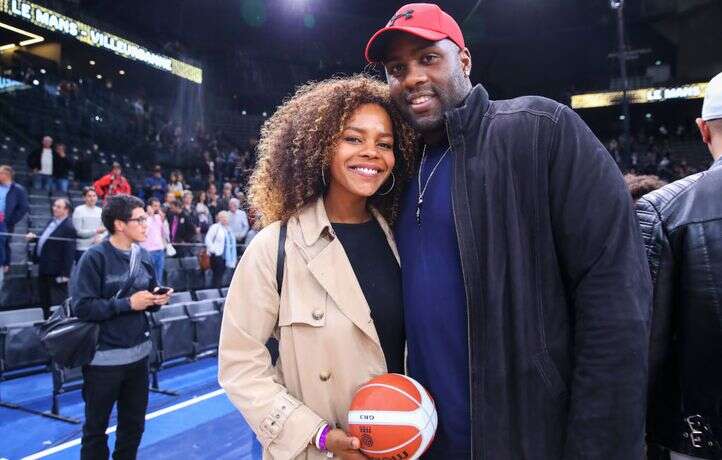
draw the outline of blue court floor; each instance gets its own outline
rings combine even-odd
[[[256,460],[261,458],[260,447],[249,427],[217,384],[217,362],[215,356],[160,371],[160,388],[178,391],[179,397],[150,393],[145,433],[140,447],[138,459],[221,459]],[[49,458],[56,459],[78,459],[80,451],[81,425],[71,424],[0,407],[0,460]],[[0,383],[0,394],[3,400],[44,411],[50,409],[52,384],[50,374],[42,374]],[[72,391],[60,397],[61,414],[82,420],[84,405],[79,391]],[[109,425],[112,431],[116,424],[116,415],[114,410]],[[111,432],[108,437],[111,450],[116,436]]]

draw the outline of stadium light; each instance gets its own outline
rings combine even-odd
[[[121,69],[118,73],[121,75],[125,75],[126,72],[125,71]]]
[[[66,69],[68,70],[72,70],[72,66],[71,65],[67,65]]]
[[[33,80],[33,85],[37,86],[39,85],[39,81],[36,79]]]
[[[97,74],[96,77],[96,78],[100,80],[101,79],[103,78],[101,74]]]
[[[92,67],[93,66],[97,63],[93,60],[90,60],[89,63]]]
[[[263,117],[267,117],[267,112],[264,111],[262,114]]]
[[[247,116],[247,112],[246,110],[242,110],[241,114],[245,116],[246,114]]]
[[[42,74],[46,74],[46,69],[42,68],[40,70],[41,75]]]

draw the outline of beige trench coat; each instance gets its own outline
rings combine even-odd
[[[225,303],[219,350],[219,382],[256,434],[264,449],[264,459],[323,459],[327,457],[308,444],[324,421],[346,429],[348,408],[356,389],[373,377],[386,373],[385,359],[368,305],[341,243],[335,236],[325,211],[323,200],[319,200],[305,208],[288,222],[284,279],[279,303],[276,279],[276,262],[280,223],[276,222],[263,229],[250,243],[236,269]],[[272,334],[279,338],[279,359],[274,370],[265,343]],[[374,212],[398,261],[398,254],[390,229],[382,217]]]

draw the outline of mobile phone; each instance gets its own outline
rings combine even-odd
[[[153,290],[153,294],[158,295],[163,295],[168,293],[171,289],[170,287],[158,286]]]

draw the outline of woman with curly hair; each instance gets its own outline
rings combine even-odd
[[[361,459],[359,439],[346,435],[348,409],[355,390],[373,377],[387,372],[403,373],[405,340],[398,255],[388,223],[396,217],[402,183],[411,175],[415,136],[392,105],[386,85],[367,76],[354,76],[307,84],[279,108],[262,128],[258,163],[250,181],[249,200],[262,229],[250,244],[237,267],[226,300],[219,352],[219,382],[255,432],[264,449],[264,458],[287,459],[321,459],[330,454],[346,459]],[[280,287],[277,281],[277,259],[282,230],[287,232]],[[278,338],[280,356],[274,368],[265,344],[271,336]]]

